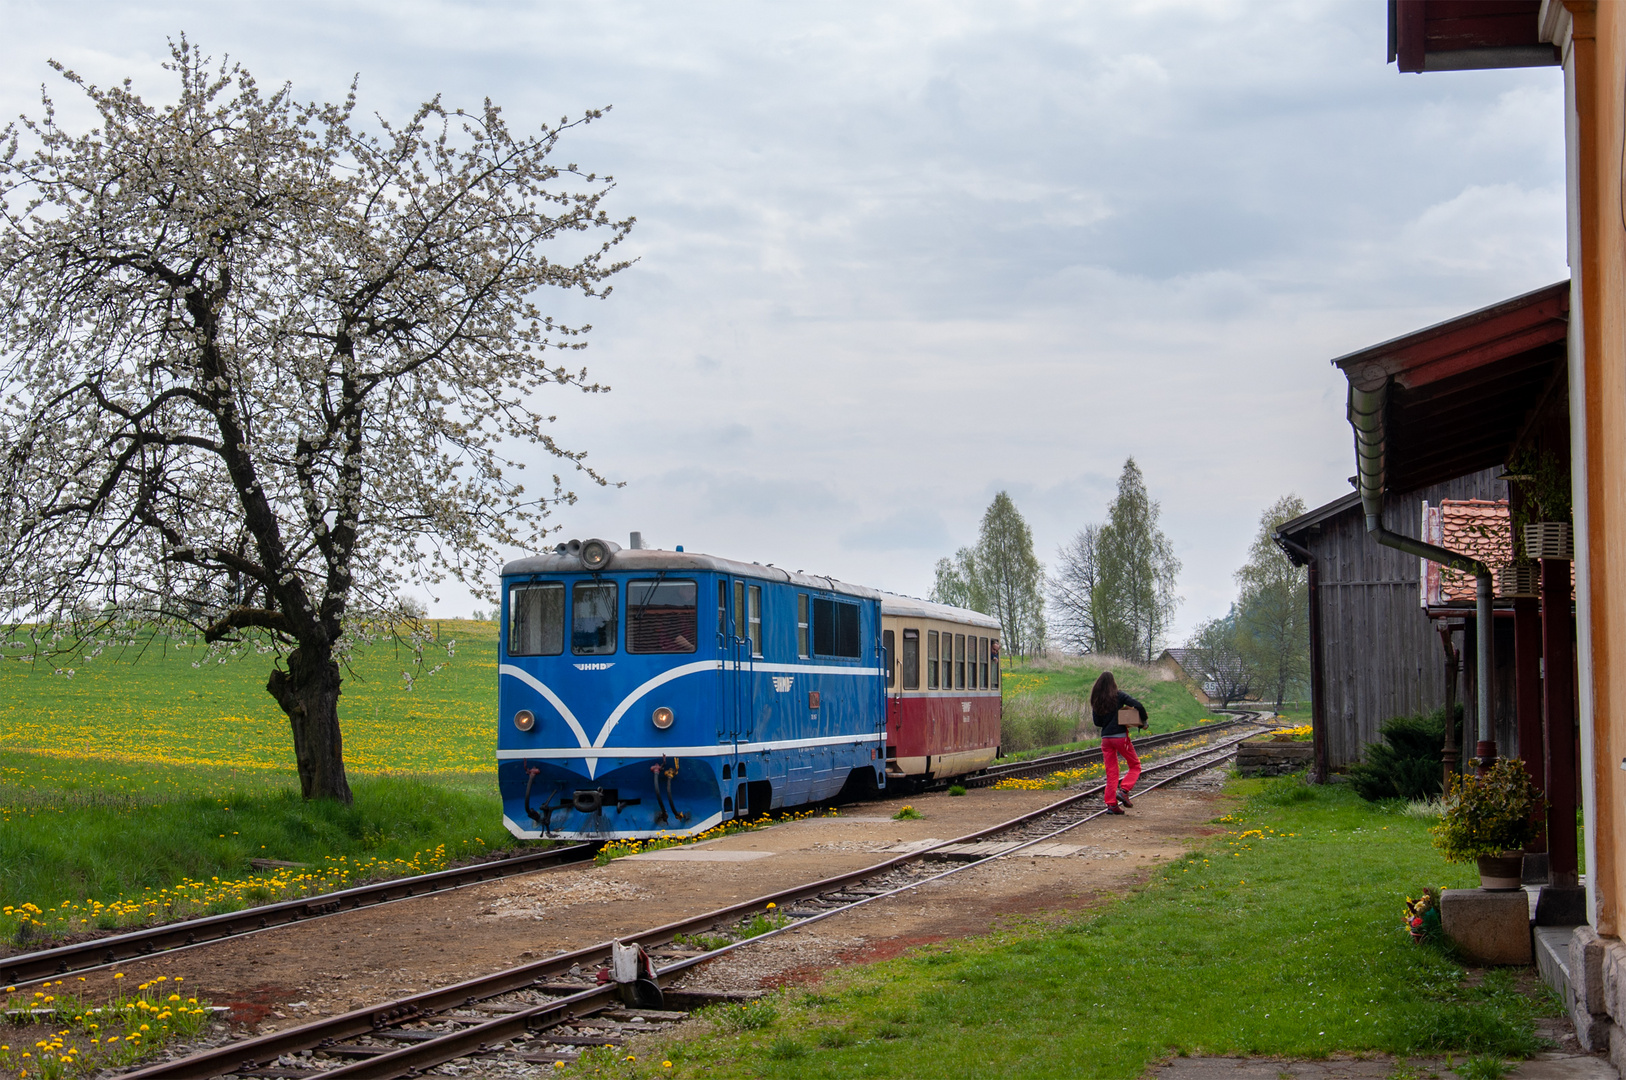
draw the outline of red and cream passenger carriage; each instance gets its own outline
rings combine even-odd
[[[989,766],[999,752],[1001,724],[998,621],[973,611],[891,594],[882,594],[881,612],[884,655],[891,659],[887,679],[886,755],[888,780],[921,781],[974,773]]]

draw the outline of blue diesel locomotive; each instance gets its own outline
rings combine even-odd
[[[504,566],[499,692],[498,772],[506,826],[517,836],[596,840],[700,833],[728,819],[831,798],[846,788],[861,794],[885,787],[887,683],[881,644],[881,593],[838,581],[693,553],[621,547],[591,539]]]

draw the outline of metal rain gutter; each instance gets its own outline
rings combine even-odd
[[[1352,378],[1348,398],[1348,418],[1354,433],[1357,469],[1357,488],[1364,512],[1367,532],[1381,544],[1476,576],[1477,687],[1478,746],[1475,751],[1483,769],[1497,754],[1492,713],[1494,696],[1493,579],[1490,569],[1482,562],[1461,553],[1387,530],[1382,523],[1383,498],[1386,482],[1386,436],[1385,413],[1389,381],[1386,375],[1374,389],[1362,389]]]

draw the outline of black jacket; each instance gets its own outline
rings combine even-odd
[[[1093,718],[1095,725],[1101,729],[1102,738],[1128,735],[1128,730],[1118,723],[1117,714],[1119,709],[1129,707],[1137,709],[1142,720],[1147,720],[1147,711],[1140,702],[1120,690],[1117,696],[1117,704],[1107,713],[1095,712]]]

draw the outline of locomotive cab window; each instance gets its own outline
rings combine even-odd
[[[572,629],[571,636],[572,652],[577,655],[599,655],[614,654],[617,644],[617,586],[612,582],[584,582],[575,583],[572,592]]]
[[[815,655],[848,658],[858,658],[861,654],[859,627],[859,604],[814,597],[812,601],[814,651]]]
[[[508,654],[514,656],[558,655],[563,651],[564,631],[564,584],[557,582],[537,582],[511,586],[509,592],[509,616]]]
[[[903,690],[919,690],[920,633],[918,629],[904,629],[901,658]]]
[[[628,583],[627,614],[627,650],[631,653],[692,653],[696,651],[698,615],[696,582],[680,580],[635,580]]]
[[[717,611],[717,632],[720,638],[727,634],[727,581],[718,580]]]
[[[928,631],[927,638],[927,689],[939,689],[939,631]]]
[[[799,658],[807,658],[811,657],[810,644],[810,622],[809,599],[808,595],[804,593],[797,596],[797,654]]]

